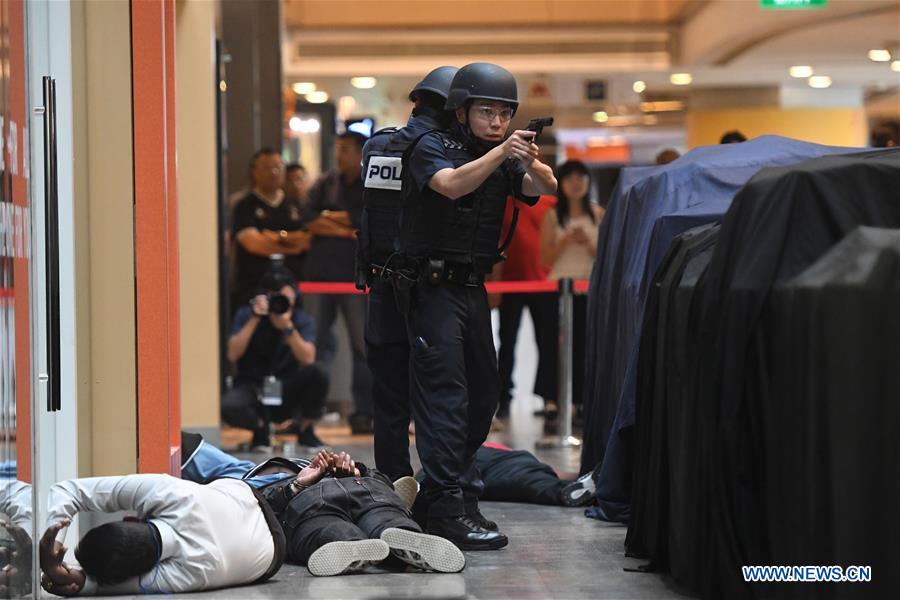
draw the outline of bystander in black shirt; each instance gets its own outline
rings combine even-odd
[[[272,267],[269,257],[259,256],[246,251],[236,239],[239,232],[248,228],[254,228],[258,230],[285,231],[296,231],[304,228],[303,214],[299,201],[282,195],[278,206],[272,206],[252,190],[235,205],[232,226],[232,231],[236,246],[236,281],[237,303],[242,304],[249,301],[255,295],[260,279]],[[293,254],[285,254],[284,265],[299,279],[302,275],[305,253]]]
[[[315,236],[312,241],[305,265],[304,279],[310,281],[351,282],[355,281],[355,266],[356,240],[351,238]],[[319,178],[313,185],[309,193],[310,221],[324,211],[348,211],[352,228],[359,230],[364,206],[364,187],[361,177],[356,177],[352,183],[347,184],[337,171],[330,171]]]

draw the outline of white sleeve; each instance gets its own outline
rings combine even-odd
[[[7,515],[13,524],[23,529],[31,536],[32,520],[32,485],[16,480],[0,480],[0,512]]]
[[[186,494],[181,483],[187,483],[167,475],[153,474],[141,474],[137,475],[73,479],[60,482],[49,488],[47,527],[67,518],[72,519],[80,512],[101,512],[134,511],[140,516],[151,515],[158,518],[176,517],[184,508]],[[56,539],[63,540],[65,534],[65,528]]]

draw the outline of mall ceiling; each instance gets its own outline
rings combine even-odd
[[[647,82],[643,99],[683,95],[698,89],[806,87],[806,80],[793,79],[787,70],[792,65],[808,65],[833,79],[833,93],[852,88],[889,107],[892,90],[900,88],[900,73],[891,70],[889,63],[870,62],[866,54],[873,48],[888,48],[896,61],[900,56],[900,0],[828,0],[825,8],[801,10],[768,10],[761,7],[761,0],[461,0],[378,0],[282,0],[286,33],[283,48],[283,64],[286,81],[332,81],[338,88],[341,78],[370,74],[398,90],[385,89],[383,97],[399,96],[414,78],[436,65],[490,60],[501,63],[530,84],[544,82],[556,96],[575,89],[578,96],[587,78],[608,80],[613,103],[635,104],[639,99],[629,89],[635,80]],[[689,88],[673,85],[669,77],[672,72],[690,72],[694,79]]]

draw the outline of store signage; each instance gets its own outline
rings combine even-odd
[[[760,3],[763,8],[770,9],[794,9],[821,8],[827,6],[827,0],[760,0]]]

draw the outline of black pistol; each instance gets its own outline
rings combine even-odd
[[[535,144],[544,127],[548,127],[552,126],[554,121],[553,117],[543,117],[530,120],[525,130],[536,132],[531,141]]]

